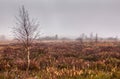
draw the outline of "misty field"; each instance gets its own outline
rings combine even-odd
[[[75,41],[73,42],[43,42],[35,44],[33,44],[30,50],[30,57],[31,61],[30,63],[30,67],[29,71],[26,71],[27,65],[27,56],[25,52],[20,44],[16,44],[0,45],[0,79],[120,79],[120,43],[118,42],[100,42],[96,43],[88,42],[82,43]]]

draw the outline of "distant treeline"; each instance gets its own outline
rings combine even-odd
[[[98,36],[98,34],[93,35],[91,32],[90,36],[88,36],[83,33],[83,35],[82,33],[79,37],[71,39],[71,37],[60,37],[57,35],[54,36],[50,36],[40,37],[39,40],[72,40],[83,41],[81,42],[86,41],[96,41],[94,42],[103,41],[118,41],[120,39],[116,36],[117,37],[111,37],[103,38]]]

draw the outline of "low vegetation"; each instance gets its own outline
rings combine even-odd
[[[0,79],[120,79],[120,47],[119,43],[111,43],[113,42],[105,43],[100,43],[102,42],[96,43],[82,43],[82,44],[78,42],[50,42],[44,43],[40,42],[42,43],[33,44],[30,50],[31,52],[30,57],[31,61],[30,62],[30,66],[29,71],[26,71],[27,65],[27,56],[23,49],[17,44],[0,46]]]

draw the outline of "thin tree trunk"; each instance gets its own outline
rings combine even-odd
[[[29,71],[30,63],[30,49],[31,48],[27,47],[27,71]]]

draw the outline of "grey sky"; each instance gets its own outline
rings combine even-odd
[[[11,28],[14,24],[15,23],[15,19],[14,16],[18,14],[18,9],[21,5],[25,5],[26,9],[28,9],[29,13],[30,13],[31,17],[36,18],[40,21],[41,32],[44,33],[43,36],[48,35],[53,35],[57,34],[61,36],[68,36],[77,37],[82,33],[84,33],[88,35],[92,32],[94,33],[98,33],[98,35],[103,37],[116,36],[120,37],[120,0],[0,0],[0,11],[1,9],[0,16],[0,35],[3,34],[10,37],[12,36]]]

